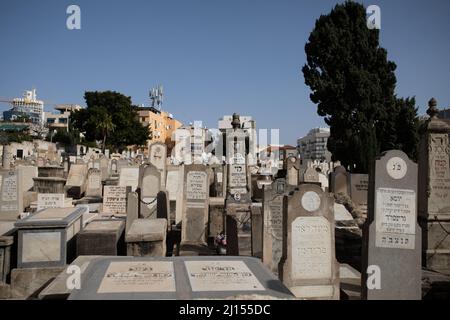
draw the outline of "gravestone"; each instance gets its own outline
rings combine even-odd
[[[283,227],[283,253],[279,265],[279,277],[294,295],[299,298],[310,299],[339,299],[339,266],[335,258],[334,221],[333,207],[334,199],[329,193],[325,193],[318,185],[302,184],[290,195],[284,197]]]
[[[316,168],[307,168],[303,175],[303,182],[306,183],[316,183],[320,182],[319,179],[319,173],[314,169]]]
[[[116,159],[112,159],[111,162],[111,174],[114,175],[119,173],[118,168],[118,160]]]
[[[184,169],[184,193],[183,200],[185,209],[183,210],[181,240],[181,249],[190,252],[188,254],[194,254],[199,250],[203,250],[206,244],[208,221],[209,189],[210,169],[203,165],[197,164],[190,165],[186,165]]]
[[[450,238],[449,234],[450,226],[450,144],[449,140],[450,126],[446,123],[437,117],[437,102],[433,98],[429,103],[429,108],[427,112],[430,116],[421,129],[421,137],[419,151],[419,182],[418,186],[419,190],[419,216],[423,234],[422,239],[423,243],[422,247],[423,251],[422,261],[424,266],[428,268],[445,274],[450,275]]]
[[[167,147],[164,143],[157,142],[152,144],[149,147],[149,162],[153,165],[159,170],[161,178],[161,187],[164,188],[166,183],[165,179],[166,175],[166,169],[167,151]]]
[[[86,191],[85,195],[88,197],[101,197],[102,195],[102,174],[100,170],[96,168],[92,168],[88,170],[87,181]]]
[[[208,237],[212,239],[225,232],[225,199],[217,197],[210,197],[209,206],[209,218],[208,220],[209,224],[208,233]]]
[[[290,156],[286,160],[286,181],[288,185],[297,186],[299,183],[300,179],[300,160],[299,158]]]
[[[140,208],[140,216],[145,217],[156,218],[157,214],[157,202],[156,200],[158,192],[161,190],[161,171],[152,164],[145,164],[140,166],[139,171],[139,184],[141,201]]]
[[[33,178],[38,177],[38,171],[37,167],[33,166],[29,166],[21,165],[16,168],[20,171],[21,171],[22,183],[23,189],[22,187],[23,192],[32,191],[34,185]]]
[[[288,191],[288,187],[285,179],[279,178],[272,183],[272,185],[264,186],[263,217],[264,222],[263,239],[263,262],[273,274],[278,274],[278,265],[282,256],[283,234],[283,200],[284,196]]]
[[[363,299],[374,300],[400,300],[421,299],[421,231],[417,221],[417,165],[409,159],[404,152],[396,150],[392,150],[382,154],[375,162],[370,175],[369,190],[369,212],[363,231],[362,262],[361,283]]]
[[[76,235],[82,228],[82,215],[85,210],[85,208],[51,208],[45,209],[16,222],[15,226],[18,230],[18,259],[17,264],[18,268],[49,267],[53,267],[64,266],[68,260],[74,259],[75,251]]]
[[[102,213],[107,214],[127,214],[126,210],[127,198],[126,200],[127,192],[127,187],[115,186],[111,186],[105,185],[103,191],[103,200]]]
[[[87,176],[88,168],[86,164],[72,164],[67,179],[65,188],[68,196],[77,199],[81,198],[85,192],[86,188],[86,180]]]
[[[22,179],[20,170],[12,170],[8,171],[0,171],[0,220],[16,220],[23,211],[23,198]]]
[[[101,180],[104,181],[108,179],[109,177],[109,161],[107,157],[103,156],[101,156],[99,160],[100,166],[101,176]]]
[[[323,173],[319,173],[319,181],[323,190],[327,192],[328,192],[329,188],[329,179],[327,175]]]
[[[355,174],[351,173],[350,176],[350,187],[351,199],[356,208],[361,211],[367,213],[368,189],[369,176],[366,174]]]
[[[127,203],[126,228],[125,232],[127,233],[129,229],[134,221],[135,220],[139,218],[139,197],[137,193],[135,192],[128,192],[127,190]]]
[[[63,193],[59,194],[45,193],[38,193],[37,198],[37,211],[38,211],[49,208],[61,208],[65,207],[65,194]]]
[[[177,196],[176,201],[176,207],[175,224],[178,225],[182,222],[184,206],[184,192],[185,184],[183,178],[184,180],[185,170],[185,165],[181,165],[179,168],[179,174],[178,178],[179,184]]]
[[[131,190],[134,191],[137,189],[139,181],[139,167],[123,167],[120,169],[119,182],[119,186],[127,187],[127,186],[131,187]]]
[[[125,227],[125,221],[120,219],[104,219],[100,220],[95,220],[91,222],[82,230],[78,233],[77,242],[77,256],[84,255],[100,255],[113,256],[126,253],[125,252],[123,235]]]
[[[258,202],[254,202],[251,206],[251,252],[252,256],[262,259],[263,253],[263,222],[262,203]]]
[[[164,257],[166,254],[166,243],[167,223],[167,219],[137,219],[133,221],[128,231],[126,232],[125,239],[127,246],[127,256],[138,256],[142,257],[146,256],[151,257]]]
[[[175,222],[176,218],[176,204],[177,196],[181,189],[180,186],[181,182],[180,181],[180,167],[176,166],[168,166],[167,168],[166,181],[165,186],[168,193],[169,199],[169,206],[170,204],[169,211],[170,221]]]
[[[258,259],[246,257],[167,257],[163,258],[109,257],[100,257],[91,260],[80,281],[84,284],[79,290],[72,290],[68,300],[129,300],[133,299],[146,300],[165,299],[176,300],[237,299],[248,296],[255,296],[261,299],[292,299],[293,297],[289,290],[264,267]]]
[[[339,166],[334,169],[334,170],[330,175],[330,191],[336,194],[340,193],[348,196],[351,193],[349,192],[348,177],[349,175],[346,170],[343,166]]]

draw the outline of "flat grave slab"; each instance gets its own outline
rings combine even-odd
[[[151,300],[170,299],[222,299],[245,295],[268,296],[281,299],[292,299],[293,297],[289,290],[255,258],[247,257],[189,256],[191,257],[166,257],[162,258],[144,257],[105,257],[93,259],[82,275],[81,282],[81,289],[72,291],[68,300],[120,300],[147,299]]]

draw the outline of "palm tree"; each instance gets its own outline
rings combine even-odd
[[[99,129],[102,133],[103,137],[102,152],[105,153],[106,145],[106,139],[109,134],[114,131],[115,127],[114,123],[113,123],[111,115],[106,114],[97,124],[97,129]]]

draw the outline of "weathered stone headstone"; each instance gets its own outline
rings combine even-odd
[[[109,161],[107,157],[103,156],[99,159],[101,175],[102,182],[108,179],[109,177]]]
[[[8,171],[0,171],[0,220],[16,220],[23,211],[23,200],[22,179],[20,170],[12,170]]]
[[[428,268],[445,274],[450,275],[450,238],[449,234],[450,226],[450,144],[449,140],[450,130],[450,126],[443,121],[437,118],[437,103],[433,98],[429,103],[429,108],[427,112],[430,116],[430,120],[426,121],[421,131],[421,138],[419,152],[419,181],[418,185],[419,207],[419,216],[423,234],[422,238],[423,242],[423,264]]]
[[[329,179],[327,175],[323,173],[319,173],[319,181],[323,190],[327,192],[329,189]]]
[[[176,218],[176,204],[177,196],[181,189],[180,186],[181,185],[180,178],[180,172],[179,174],[180,167],[176,166],[168,166],[167,169],[166,180],[165,184],[169,199],[169,213],[170,221],[175,222]]]
[[[102,178],[101,171],[96,168],[92,168],[88,170],[87,181],[86,191],[85,195],[88,197],[101,197],[102,195]]]
[[[318,185],[303,184],[290,195],[284,197],[283,228],[283,254],[279,266],[279,277],[294,295],[299,298],[316,299],[339,299],[339,267],[335,258],[333,198],[330,194],[324,192]]]
[[[70,169],[66,183],[65,188],[68,196],[76,199],[80,198],[84,193],[86,189],[86,182],[88,169],[86,164],[73,164]]]
[[[366,174],[355,174],[351,173],[350,176],[350,185],[351,199],[356,208],[363,212],[367,212],[368,190],[368,186],[369,176]]]
[[[119,182],[118,186],[123,186],[125,187],[130,186],[132,191],[135,191],[138,186],[139,180],[139,167],[122,167],[120,170]]]
[[[286,159],[286,181],[288,185],[296,186],[299,184],[300,178],[299,180],[300,170],[300,159],[291,156]]]
[[[255,257],[262,258],[263,254],[263,222],[262,203],[256,202],[251,204],[251,246],[252,256]]]
[[[140,166],[139,171],[139,184],[141,201],[140,208],[140,216],[145,217],[156,218],[157,214],[157,202],[156,200],[158,192],[161,190],[161,171],[152,164],[145,164]]]
[[[340,193],[348,196],[349,194],[348,177],[349,175],[346,170],[343,166],[339,166],[334,169],[334,170],[330,175],[330,191],[336,194]]]
[[[369,207],[368,218],[364,226],[363,235],[362,269],[361,282],[363,299],[376,300],[396,300],[421,299],[421,230],[417,221],[417,165],[409,159],[404,152],[396,150],[392,150],[383,154],[376,160],[370,175],[369,190]]]
[[[126,214],[126,210],[127,198],[126,200],[127,192],[127,187],[115,186],[109,186],[105,185],[103,191],[103,202],[102,213],[107,214]]]
[[[126,234],[134,221],[135,220],[139,218],[139,197],[137,193],[135,192],[128,192],[127,190],[127,206],[126,227]]]
[[[185,166],[185,175],[184,179],[185,183],[184,192],[184,204],[185,208],[182,220],[181,248],[190,248],[186,251],[196,250],[196,248],[202,249],[202,247],[206,246],[206,241],[208,222],[209,191],[210,169],[203,165],[194,164]]]
[[[65,207],[65,195],[64,193],[60,194],[44,193],[38,193],[37,198],[37,211],[38,211],[49,208],[61,208]]]
[[[283,235],[283,198],[287,191],[286,179],[278,179],[268,186],[264,186],[263,217],[264,221],[263,242],[263,262],[273,274],[278,274],[278,265],[282,255]]]
[[[160,172],[161,177],[160,184],[161,182],[161,187],[165,187],[166,168],[167,152],[167,147],[164,143],[157,142],[152,144],[149,147],[149,162],[155,166]]]
[[[303,182],[308,183],[318,183],[319,181],[319,173],[314,169],[316,168],[307,168],[303,175]]]

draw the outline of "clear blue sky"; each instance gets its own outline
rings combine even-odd
[[[39,98],[56,103],[76,103],[84,105],[83,93],[87,90],[115,90],[130,96],[135,104],[149,103],[148,90],[161,83],[165,88],[164,108],[185,123],[201,120],[209,127],[216,127],[218,118],[234,112],[255,117],[259,128],[279,128],[282,143],[295,145],[297,138],[307,133],[310,128],[325,125],[309,98],[309,88],[305,85],[301,69],[305,62],[304,46],[317,18],[331,10],[336,1],[324,0],[178,0],[128,1],[0,0],[0,98],[21,97],[22,91],[33,86],[37,88]],[[381,44],[388,50],[389,58],[397,63],[397,92],[399,96],[415,96],[423,114],[428,101],[433,95],[441,108],[450,106],[450,0],[411,1],[401,0],[379,1],[363,1],[364,5],[376,4],[381,7]],[[74,3],[81,7],[82,29],[70,31],[66,27],[66,7]],[[9,106],[1,103],[0,110],[4,110]]]

